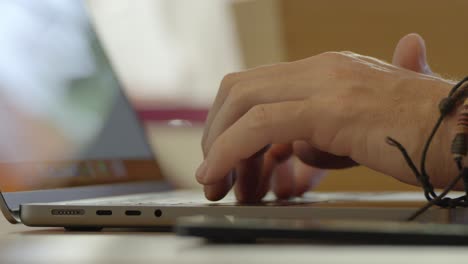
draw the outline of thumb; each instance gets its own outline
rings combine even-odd
[[[425,42],[421,36],[415,33],[411,33],[401,38],[396,47],[393,56],[393,64],[400,67],[417,72],[425,74],[432,74],[431,70],[427,63]]]

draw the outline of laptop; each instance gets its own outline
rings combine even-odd
[[[170,175],[162,174],[157,158],[165,154],[151,149],[142,126],[121,87],[89,17],[84,1],[77,0],[57,1],[5,1],[1,3],[2,19],[0,26],[0,90],[3,96],[2,103],[7,101],[10,108],[0,108],[5,113],[14,108],[24,115],[0,115],[0,121],[8,121],[8,126],[2,126],[1,142],[3,150],[0,160],[0,208],[7,219],[12,223],[22,223],[29,226],[64,227],[70,230],[94,230],[106,227],[150,227],[171,226],[177,218],[184,216],[203,215],[216,217],[235,216],[273,218],[340,218],[401,220],[408,216],[425,201],[423,195],[418,193],[340,193],[336,194],[310,193],[301,198],[287,201],[277,201],[270,195],[262,203],[245,205],[236,203],[234,198],[230,196],[219,202],[207,202],[200,190],[175,190],[170,183]],[[445,221],[449,216],[446,211],[432,210],[424,215],[425,219]],[[48,135],[47,140],[42,140],[39,135]],[[367,202],[357,206],[364,198]],[[36,144],[37,149],[27,149]]]

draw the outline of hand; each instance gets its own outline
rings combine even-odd
[[[408,183],[417,183],[398,152],[385,144],[385,136],[392,136],[407,146],[417,161],[424,138],[419,134],[428,132],[437,115],[437,102],[445,95],[452,84],[440,78],[419,74],[390,65],[376,59],[347,52],[336,53],[330,52],[295,62],[263,67],[240,73],[228,75],[224,80],[209,116],[203,141],[203,149],[206,157],[204,162],[197,172],[197,178],[205,187],[205,193],[208,199],[215,200],[222,198],[232,186],[234,179],[232,171],[236,172],[236,196],[241,201],[257,201],[268,191],[271,174],[275,171],[273,190],[280,198],[303,194],[322,171],[305,164],[326,168],[339,168],[353,166],[359,163],[388,174]],[[409,35],[401,40],[395,51],[394,63],[418,71],[431,73],[425,62],[424,42],[416,35]],[[302,161],[293,161],[296,165],[294,180],[290,162],[292,153]],[[436,139],[435,143],[441,148],[446,146],[446,142]],[[405,55],[409,49],[413,49],[416,56]],[[444,160],[435,158],[435,162],[439,164]],[[272,146],[266,152],[264,146]],[[446,172],[454,168],[446,166]],[[414,124],[421,119],[421,125]],[[440,179],[438,183],[443,184],[444,180]],[[404,142],[413,137],[412,141]]]

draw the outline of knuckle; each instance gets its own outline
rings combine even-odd
[[[229,86],[235,83],[239,78],[240,72],[231,72],[233,73],[226,74],[223,78],[221,82],[221,85],[224,86]]]
[[[323,53],[319,55],[320,57],[321,58],[328,62],[332,65],[337,65],[346,64],[351,62],[355,60],[358,56],[359,55],[355,53],[350,51],[329,51]]]
[[[323,60],[322,64],[322,68],[324,75],[327,79],[333,80],[348,79],[353,72],[354,67],[350,67],[349,62],[350,62],[349,55],[347,55],[342,52],[326,52],[319,55],[322,60]]]
[[[351,51],[326,51],[328,52],[324,52],[321,54],[319,55],[326,57],[338,59],[341,59],[356,55],[357,54]]]
[[[340,59],[344,56],[341,52],[333,51],[326,51],[328,52],[324,52],[320,54],[319,55],[319,56],[324,58],[327,59]]]
[[[261,105],[257,105],[253,107],[248,111],[246,116],[247,118],[248,127],[251,129],[260,130],[267,129],[271,124],[272,120],[270,109],[271,108],[266,105],[262,104]]]
[[[220,85],[220,91],[224,93],[229,92],[230,90],[241,78],[242,73],[240,72],[235,72],[225,75],[223,78]]]
[[[356,56],[357,54],[351,51],[340,51],[339,53],[343,56],[349,57],[350,56]]]
[[[358,65],[356,65],[352,64],[347,61],[346,62],[342,61],[343,62],[338,62],[330,64],[325,69],[327,76],[333,79],[333,80],[337,80],[346,81],[346,83],[354,83],[354,81],[358,79],[359,69]]]

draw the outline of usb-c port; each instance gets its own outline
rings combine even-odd
[[[96,213],[96,215],[105,216],[112,215],[112,211],[110,210],[97,210]]]
[[[125,215],[130,216],[137,216],[141,215],[141,211],[137,210],[127,210],[126,212],[125,210]]]

